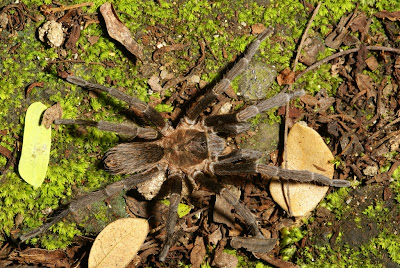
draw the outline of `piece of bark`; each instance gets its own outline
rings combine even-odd
[[[136,57],[143,62],[143,48],[134,40],[130,31],[118,17],[111,3],[107,2],[100,7],[100,11],[104,19],[108,33],[109,33],[110,37],[116,40],[121,43],[124,47]]]

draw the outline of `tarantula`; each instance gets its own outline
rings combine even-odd
[[[260,45],[274,30],[268,28],[250,45],[242,58],[226,73],[222,79],[191,108],[174,128],[170,122],[166,122],[157,111],[143,102],[116,89],[88,82],[75,76],[69,76],[65,79],[71,83],[89,89],[97,89],[103,91],[116,98],[125,102],[135,109],[143,113],[158,129],[99,121],[59,119],[53,123],[68,125],[73,124],[96,127],[101,130],[132,135],[149,141],[122,143],[108,150],[104,157],[104,163],[107,170],[114,174],[129,174],[130,176],[71,202],[67,210],[63,211],[50,222],[20,237],[22,241],[29,239],[44,231],[67,215],[97,200],[105,199],[122,190],[131,189],[139,184],[150,180],[161,171],[166,175],[170,191],[170,202],[166,226],[167,236],[159,256],[161,262],[165,259],[170,248],[174,243],[174,231],[177,220],[177,210],[181,197],[183,182],[188,181],[201,184],[223,197],[232,205],[250,228],[255,238],[270,241],[271,250],[275,244],[276,240],[267,240],[261,233],[254,215],[226,188],[216,180],[216,175],[247,174],[258,173],[264,175],[301,182],[315,182],[319,184],[340,187],[349,187],[349,182],[341,180],[332,180],[322,175],[303,170],[289,170],[263,164],[255,163],[260,157],[260,152],[252,150],[240,149],[230,153],[224,153],[226,145],[223,136],[234,136],[247,130],[250,125],[245,121],[270,108],[284,105],[292,99],[305,94],[303,90],[292,94],[281,93],[271,98],[250,106],[238,112],[224,115],[213,115],[203,118],[199,118],[202,112],[222,94],[230,85],[231,81],[245,69]]]

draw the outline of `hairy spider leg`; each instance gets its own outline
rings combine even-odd
[[[188,111],[187,116],[188,121],[195,122],[198,117],[212,102],[216,100],[217,96],[225,92],[225,91],[230,85],[234,78],[244,71],[253,57],[261,43],[263,41],[269,36],[273,33],[273,28],[271,27],[263,31],[257,38],[257,39],[250,44],[245,54],[223,77],[204,97],[197,102],[193,108]]]
[[[60,125],[78,125],[94,127],[98,128],[99,130],[106,131],[114,132],[119,134],[128,135],[133,139],[133,138],[137,137],[150,140],[153,139],[157,139],[159,136],[159,132],[152,128],[146,128],[140,127],[133,123],[127,124],[113,123],[101,120],[97,122],[98,121],[75,119],[56,119],[53,124]]]
[[[268,165],[255,163],[255,159],[254,154],[259,154],[259,151],[249,150],[238,150],[233,156],[220,159],[220,161],[211,164],[212,171],[217,175],[229,175],[243,173],[243,174],[256,173],[273,177],[278,177],[284,180],[291,181],[295,181],[304,183],[311,182],[315,182],[322,185],[337,187],[350,187],[350,182],[344,180],[330,179],[323,175],[306,170],[290,170]]]
[[[232,131],[232,134],[237,134],[236,131],[242,131],[237,133],[243,132],[247,130],[245,127],[249,126],[245,121],[251,118],[264,111],[271,109],[271,108],[283,106],[291,100],[305,94],[305,90],[301,90],[291,94],[287,93],[280,93],[271,98],[250,106],[241,111],[235,113],[220,115],[215,115],[207,117],[204,121],[204,124],[209,127],[213,127],[214,131],[219,132],[230,134],[229,131]]]
[[[114,88],[107,87],[99,84],[89,82],[81,78],[70,75],[65,79],[71,83],[86,88],[90,90],[97,89],[106,92],[110,95],[120,100],[125,102],[134,108],[141,112],[154,124],[155,124],[160,131],[164,130],[167,126],[167,125],[160,113],[146,103],[136,98],[126,94]]]
[[[45,224],[40,227],[29,232],[19,237],[21,243],[36,236],[42,233],[71,213],[75,213],[81,209],[97,201],[105,199],[114,195],[122,190],[127,190],[131,189],[139,184],[149,180],[153,178],[156,173],[160,170],[156,167],[151,169],[128,177],[117,182],[111,184],[100,190],[92,192],[73,201],[69,204],[67,209],[63,210],[60,214],[54,217],[50,222]]]
[[[167,233],[165,241],[162,249],[159,255],[159,260],[164,261],[168,253],[170,248],[175,244],[174,240],[175,227],[177,222],[178,216],[178,206],[181,200],[182,196],[182,182],[186,176],[180,172],[171,175],[167,178],[170,183],[170,197],[169,199],[170,203],[168,211],[167,223],[166,228]]]

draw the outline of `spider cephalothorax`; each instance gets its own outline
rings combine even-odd
[[[304,90],[292,93],[281,93],[272,98],[250,106],[236,113],[221,115],[213,115],[201,118],[202,112],[211,104],[228,88],[232,80],[245,69],[261,43],[265,39],[272,33],[272,29],[266,29],[249,47],[245,54],[212,90],[206,93],[186,114],[174,128],[171,123],[165,121],[158,112],[143,102],[118,90],[89,82],[74,76],[68,76],[66,80],[71,83],[90,89],[97,89],[106,92],[110,95],[121,100],[142,113],[154,124],[157,129],[132,125],[117,124],[103,121],[97,122],[85,120],[59,119],[54,124],[77,124],[96,127],[102,130],[135,136],[149,141],[140,141],[120,144],[108,150],[104,158],[105,168],[115,174],[129,174],[124,179],[72,202],[68,209],[64,211],[51,222],[21,237],[22,242],[42,232],[68,214],[77,210],[93,202],[110,196],[124,189],[131,189],[146,181],[151,181],[156,174],[162,173],[167,177],[170,193],[170,203],[167,221],[167,237],[160,255],[161,260],[165,259],[169,249],[174,243],[174,232],[177,219],[177,210],[181,197],[184,182],[203,185],[221,196],[234,206],[237,212],[251,229],[254,238],[266,241],[264,251],[270,250],[275,245],[276,239],[265,239],[260,230],[254,215],[240,202],[235,198],[233,194],[215,179],[219,175],[246,174],[259,174],[279,177],[284,180],[292,180],[302,182],[315,182],[320,184],[341,187],[349,186],[348,181],[338,180],[332,180],[322,175],[303,170],[288,170],[269,165],[261,164],[256,162],[260,157],[260,152],[252,150],[226,150],[225,141],[220,135],[227,136],[234,136],[247,130],[249,125],[246,121],[260,113],[273,107],[282,106],[292,99],[305,94]]]

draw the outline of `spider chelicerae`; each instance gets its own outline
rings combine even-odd
[[[233,79],[245,70],[260,44],[273,32],[272,28],[268,28],[251,43],[243,57],[233,66],[214,87],[195,103],[175,126],[164,120],[160,113],[145,103],[116,89],[88,82],[75,76],[67,76],[66,81],[90,90],[95,89],[106,92],[110,95],[126,103],[143,114],[154,124],[156,128],[144,127],[100,121],[79,120],[71,119],[57,119],[53,123],[68,125],[72,124],[96,127],[101,130],[131,135],[149,141],[139,141],[120,144],[108,150],[104,157],[104,163],[107,170],[114,174],[125,174],[129,176],[102,189],[88,194],[70,203],[67,209],[63,211],[50,222],[20,237],[21,241],[25,241],[43,232],[66,216],[96,201],[110,197],[123,190],[129,190],[146,181],[150,181],[161,172],[166,176],[170,192],[170,202],[167,220],[166,231],[167,235],[159,257],[161,261],[165,260],[169,250],[176,240],[174,234],[175,227],[177,220],[177,209],[182,197],[182,189],[184,184],[203,185],[222,197],[235,208],[236,212],[242,217],[251,230],[253,238],[265,241],[265,250],[272,249],[276,242],[276,239],[266,239],[262,234],[259,228],[255,217],[248,208],[244,205],[226,188],[217,179],[217,175],[250,174],[260,174],[281,179],[302,182],[313,182],[323,185],[339,187],[349,187],[349,182],[342,180],[332,180],[322,175],[304,170],[289,170],[255,162],[262,156],[258,151],[246,149],[238,149],[229,153],[225,153],[226,143],[223,137],[234,136],[249,129],[250,125],[247,120],[268,109],[284,105],[294,98],[304,95],[305,91],[298,91],[291,94],[287,93],[280,93],[273,97],[250,106],[238,112],[221,115],[213,115],[202,118],[201,114],[210,105],[229,87]]]

